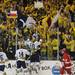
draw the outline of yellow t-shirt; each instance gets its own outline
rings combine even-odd
[[[63,21],[64,22],[62,17],[60,16],[58,19],[58,23],[59,25],[63,25]]]
[[[51,44],[53,48],[53,50],[58,50],[58,43],[59,43],[58,39],[54,39]]]
[[[71,49],[72,44],[71,46],[72,42],[71,40],[69,41],[68,42],[66,38],[64,41],[64,44],[66,44],[67,49],[71,50]]]
[[[75,5],[71,5],[73,6],[70,6],[70,9],[73,13],[75,9]]]
[[[14,37],[17,33],[15,32],[17,31],[11,30],[11,33]]]
[[[67,6],[66,4],[65,10],[68,11],[69,11],[70,7],[69,3]]]
[[[4,25],[0,25],[0,27],[2,30],[6,30],[7,28],[6,24],[4,27]]]

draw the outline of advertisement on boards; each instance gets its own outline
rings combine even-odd
[[[31,63],[28,61],[26,61],[27,65],[27,70],[25,71],[25,75],[30,75],[30,69],[31,71],[31,75],[38,75],[36,74],[41,75],[60,75],[60,68],[61,64],[60,61],[42,61],[38,64],[39,63],[32,63],[32,67],[31,65],[30,67]],[[16,61],[9,61],[9,63],[6,63],[6,69],[5,69],[7,73],[7,75],[11,75],[9,74],[13,75],[11,74],[16,75]]]

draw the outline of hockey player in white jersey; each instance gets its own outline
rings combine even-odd
[[[4,75],[5,63],[8,59],[6,55],[2,50],[2,48],[0,48],[0,75]]]
[[[16,53],[15,56],[17,60],[17,71],[18,75],[20,75],[20,73],[18,72],[23,71],[24,72],[26,69],[26,65],[25,61],[26,55],[30,55],[30,52],[28,50],[21,48],[17,50],[16,49]],[[22,75],[22,74],[21,73],[21,75]],[[23,74],[23,75],[24,75],[25,74]]]

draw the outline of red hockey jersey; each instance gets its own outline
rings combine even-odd
[[[65,52],[62,57],[63,68],[64,67],[66,69],[71,69],[72,64],[71,63],[71,58],[69,54]]]

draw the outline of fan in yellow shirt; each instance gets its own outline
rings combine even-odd
[[[71,22],[70,25],[71,23],[71,28],[69,30],[72,36],[75,38],[75,23]]]
[[[17,34],[15,30],[14,29],[10,31],[12,36],[16,36],[16,34]]]
[[[59,40],[57,39],[53,39],[51,43],[51,44],[53,48],[53,50],[58,50],[58,46]]]
[[[7,25],[0,25],[0,27],[2,30],[3,31],[7,29]]]
[[[61,13],[61,15],[58,19],[58,24],[60,25],[67,26],[68,21],[69,21],[68,17],[65,17],[67,16],[63,14],[65,13]]]
[[[70,6],[70,9],[73,13],[75,10],[75,4],[73,4]]]
[[[74,49],[74,40],[67,38],[64,40],[64,43],[69,51],[73,51]]]
[[[68,4],[66,5],[64,10],[67,12],[69,12],[70,8],[70,5]]]

